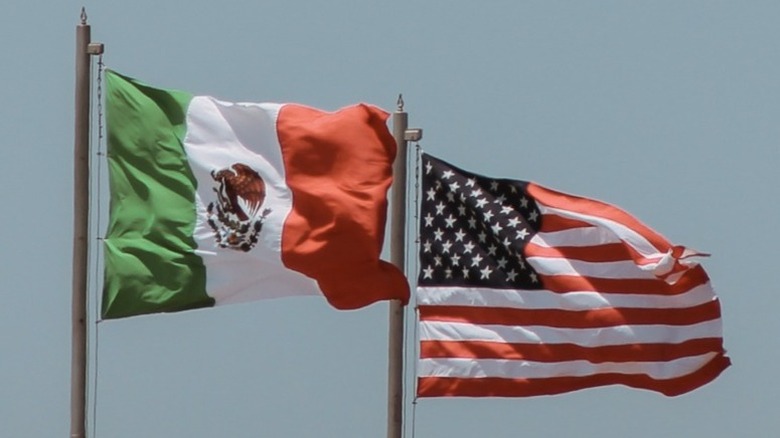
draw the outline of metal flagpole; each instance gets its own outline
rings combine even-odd
[[[87,337],[86,321],[87,311],[86,297],[87,293],[89,197],[89,130],[90,108],[90,55],[103,53],[103,44],[91,43],[91,30],[87,22],[87,16],[84,8],[81,9],[80,23],[76,29],[76,59],[74,153],[74,211],[72,299],[72,349],[71,372],[71,438],[86,438],[86,389]]]
[[[408,130],[408,114],[403,110],[404,103],[401,95],[399,95],[397,109],[393,114],[393,133],[397,146],[397,153],[393,166],[393,181],[391,191],[391,202],[392,208],[391,221],[390,250],[391,262],[404,273],[405,269],[407,183],[407,141],[418,141],[422,135],[422,131],[418,129]],[[388,409],[387,438],[401,438],[403,430],[403,349],[404,319],[403,306],[399,300],[391,300],[389,306],[388,378]]]

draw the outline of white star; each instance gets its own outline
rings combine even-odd
[[[513,208],[509,206],[502,206],[501,211],[501,213],[506,214],[508,214],[512,212],[513,210]]]
[[[516,232],[516,239],[519,239],[524,240],[529,234],[529,233],[526,228],[523,228],[523,229]]]
[[[506,266],[508,262],[508,261],[506,258],[502,257],[497,261],[498,268],[503,270]]]
[[[449,240],[442,244],[442,253],[446,253],[448,254],[453,244]]]
[[[469,242],[464,245],[463,253],[472,253],[473,250],[475,246],[473,243]]]
[[[432,168],[432,164],[429,162],[427,162],[425,166],[426,172],[426,174],[429,174],[431,172]]]
[[[436,214],[438,215],[443,214],[444,208],[445,208],[445,204],[444,203],[440,201],[435,207],[436,209]]]
[[[426,240],[423,244],[424,249],[422,250],[425,252],[431,252],[432,244],[430,241]]]
[[[482,231],[478,234],[478,238],[481,243],[485,243],[486,241],[487,234],[483,231]]]
[[[459,255],[455,254],[451,256],[451,263],[453,266],[457,266],[459,265],[460,257]]]
[[[485,211],[484,216],[486,221],[490,221],[494,215],[494,214],[492,211],[488,210],[489,211]]]
[[[516,273],[514,269],[513,269],[506,273],[507,277],[507,281],[511,281],[510,282],[514,281],[518,274]]]
[[[446,268],[444,272],[445,272],[445,278],[452,278],[452,270],[450,268]]]
[[[435,266],[441,266],[442,264],[441,260],[441,256],[436,255],[435,257],[434,255],[434,262]]]
[[[493,191],[497,191],[498,189],[498,182],[496,181],[492,181],[490,184],[491,190]]]
[[[495,224],[491,226],[494,234],[499,234],[499,232],[504,228],[498,223]]]
[[[508,239],[508,238],[505,237],[502,243],[503,243],[504,246],[508,248],[509,246],[510,248],[511,243]]]
[[[463,241],[463,239],[466,235],[466,233],[464,233],[462,229],[459,229],[455,234],[455,240],[458,241]]]
[[[455,175],[453,174],[455,173],[450,170],[447,170],[442,173],[442,178],[447,179],[448,179]]]
[[[432,225],[434,218],[435,217],[431,216],[430,212],[429,212],[424,219],[425,221],[425,226],[428,227],[432,226]]]
[[[466,214],[466,207],[463,205],[459,205],[458,208],[459,216],[465,216]]]
[[[461,202],[465,202],[467,198],[465,193],[463,192],[459,192],[459,195],[458,195]]]
[[[442,182],[440,180],[436,180],[434,184],[436,190],[437,190],[441,189],[442,185]]]
[[[498,247],[491,243],[491,244],[488,248],[488,254],[495,257]]]
[[[427,200],[433,201],[435,197],[436,192],[434,188],[430,188],[429,191],[426,192],[427,197],[426,201]]]
[[[444,233],[440,228],[436,228],[438,229],[434,231],[434,240],[438,240],[441,241]]]
[[[472,265],[470,266],[477,266],[477,268],[479,264],[483,259],[484,258],[480,255],[478,254],[474,256],[472,260]]]
[[[515,227],[520,223],[520,220],[516,218],[513,217],[508,220],[508,225]]]
[[[538,217],[538,213],[534,210],[534,212],[533,210],[529,216],[529,220],[533,222],[535,222],[536,221]]]
[[[528,199],[526,197],[522,197],[520,203],[522,208],[527,208],[528,204]]]
[[[478,208],[482,208],[486,205],[488,201],[486,199],[482,198],[480,199],[478,199],[476,203]]]
[[[518,264],[522,270],[524,270],[526,269],[526,265],[522,255],[518,254],[517,256],[518,260]]]
[[[538,281],[538,279],[536,273],[532,272],[530,275],[530,277],[533,283],[537,283]]]
[[[476,229],[476,220],[475,218],[471,218],[469,219],[468,220],[469,228],[472,229]]]
[[[491,268],[490,270],[490,266],[486,266],[484,269],[480,270],[481,274],[481,279],[488,279],[491,273],[493,272]]]
[[[452,192],[456,192],[460,187],[459,183],[456,181],[449,184],[450,189]]]
[[[464,267],[463,270],[462,269],[464,279],[468,279],[469,277],[469,268]]]
[[[469,178],[466,183],[466,186],[470,187],[474,187],[475,183],[476,182],[474,178]]]
[[[506,201],[506,197],[503,195],[499,195],[493,202],[496,204],[502,204]]]
[[[445,218],[446,228],[453,228],[455,221],[456,223],[456,219],[451,213],[448,218]]]
[[[432,275],[434,271],[430,266],[428,266],[423,270],[424,274],[424,279],[429,278],[427,279],[432,279]]]
[[[475,198],[481,195],[482,193],[482,192],[479,188],[472,190],[470,194],[471,197],[475,197]]]
[[[446,195],[446,199],[447,198],[449,202],[454,202],[455,198],[455,197],[454,193],[450,192],[449,191]]]

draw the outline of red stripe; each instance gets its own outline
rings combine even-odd
[[[699,265],[686,271],[678,281],[673,284],[669,284],[660,279],[632,279],[628,280],[620,279],[597,278],[563,275],[547,275],[539,276],[544,288],[551,291],[563,293],[574,291],[593,291],[605,293],[645,294],[656,295],[675,295],[687,292],[694,287],[707,283],[709,279],[704,269]]]
[[[456,306],[419,306],[420,321],[459,322],[486,325],[531,326],[541,326],[578,329],[583,328],[597,328],[627,325],[648,325],[657,324],[677,326],[691,325],[720,318],[720,307],[717,299],[697,306],[686,308],[611,308],[576,311],[556,309],[526,309]]]
[[[626,212],[612,205],[603,202],[551,190],[530,182],[527,187],[527,192],[543,205],[559,209],[608,219],[621,224],[641,235],[660,251],[665,252],[672,248],[671,242]]]
[[[672,275],[687,271],[690,267],[678,262],[676,260],[672,267],[672,269],[665,273],[661,275],[659,275],[659,278],[664,279],[666,279],[672,276]]]
[[[297,105],[284,105],[279,112],[277,127],[285,168],[286,182],[292,193],[293,204],[282,231],[282,260],[285,266],[302,273],[316,281],[330,304],[339,309],[352,309],[362,307],[379,300],[399,299],[407,303],[409,295],[408,283],[402,272],[379,258],[383,242],[387,204],[387,191],[392,179],[391,170],[396,151],[396,144],[386,125],[387,113],[375,107],[358,104],[332,113]]]
[[[417,392],[418,397],[440,397],[444,396],[475,397],[520,397],[558,394],[583,389],[616,384],[621,384],[633,388],[650,390],[662,393],[668,396],[677,396],[695,389],[713,380],[726,368],[730,365],[730,360],[722,354],[717,356],[705,366],[691,374],[672,379],[658,380],[645,375],[630,375],[610,373],[579,377],[563,377],[536,379],[474,378],[418,377]]]
[[[582,227],[591,228],[595,226],[591,224],[580,220],[567,218],[553,214],[546,214],[542,216],[541,226],[538,232],[554,232],[567,230],[577,228],[584,228]]]
[[[451,358],[525,360],[537,362],[554,362],[584,360],[594,363],[615,362],[634,362],[645,361],[654,362],[667,361],[714,352],[723,352],[722,338],[705,338],[691,340],[676,344],[652,343],[594,347],[585,347],[573,344],[542,344],[504,343],[484,341],[420,341],[420,358]]]
[[[625,245],[621,243],[615,243],[584,247],[574,247],[570,246],[550,247],[540,246],[533,243],[528,243],[524,250],[526,257],[543,257],[573,259],[590,262],[608,262],[632,260],[631,254]]]
[[[525,251],[528,257],[540,256],[570,258],[579,260],[596,262],[605,261],[633,260],[637,265],[644,265],[658,262],[660,257],[649,258],[644,256],[628,244],[615,242],[589,246],[564,246],[546,247],[531,243],[527,244]],[[581,228],[595,228],[595,226],[582,221],[564,218],[556,215],[543,215],[542,230],[547,232],[569,230]],[[683,247],[676,247],[672,255],[682,253]]]

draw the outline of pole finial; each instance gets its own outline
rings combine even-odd
[[[81,25],[86,25],[87,23],[87,16],[86,11],[84,6],[82,6],[80,15]]]
[[[398,99],[397,102],[397,111],[399,112],[403,112],[404,110],[404,101],[402,96],[403,95],[399,93]]]

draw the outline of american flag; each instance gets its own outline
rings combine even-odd
[[[688,392],[715,379],[730,363],[723,347],[720,307],[704,269],[691,259],[699,253],[675,245],[622,210],[602,202],[557,192],[530,182],[491,178],[468,172],[423,153],[418,289],[420,347],[417,394],[421,397],[458,396],[492,396],[515,397],[557,394],[592,387],[616,384],[656,391],[671,396]]]

